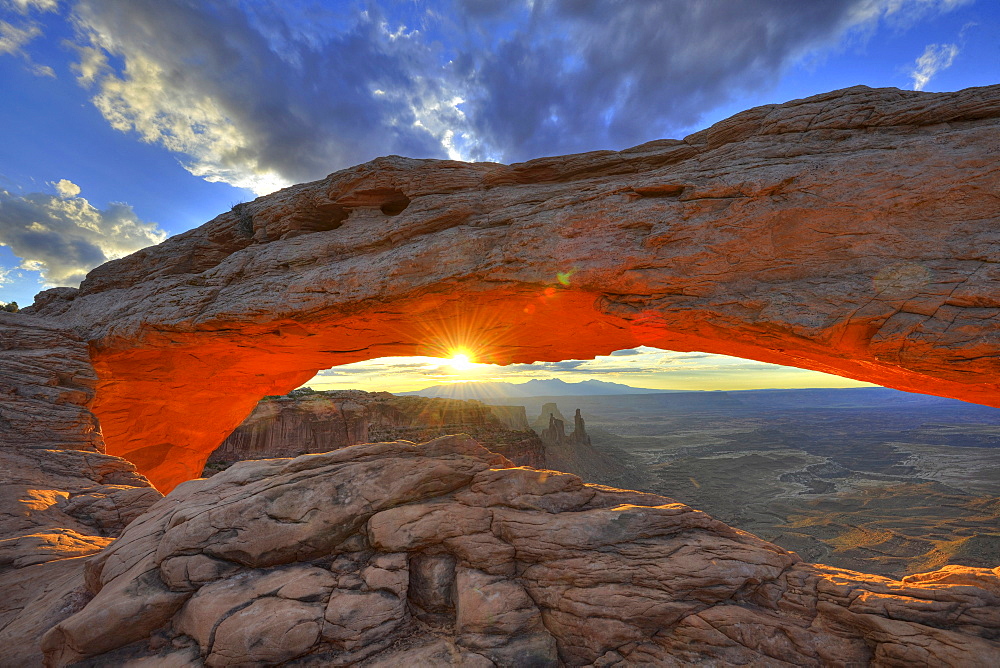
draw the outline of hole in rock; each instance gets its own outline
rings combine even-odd
[[[356,190],[341,196],[337,199],[337,204],[346,208],[355,208],[378,207],[382,213],[391,216],[398,215],[408,207],[411,201],[409,197],[399,189],[382,187]]]
[[[640,186],[634,187],[633,191],[641,197],[652,198],[662,198],[679,197],[683,192],[686,186],[678,184],[657,184],[659,185]]]
[[[315,207],[315,209],[305,214],[300,215],[296,220],[298,229],[309,232],[329,231],[339,228],[348,217],[348,212],[342,207],[338,205],[329,205],[322,207]]]
[[[473,346],[454,346],[433,357],[387,357],[325,369],[291,394],[267,397],[210,457],[205,474],[211,475],[239,459],[295,456],[359,443],[400,439],[421,442],[448,433],[466,433],[518,464],[573,473],[590,482],[660,494],[705,511],[716,518],[798,552],[804,559],[896,577],[950,561],[981,566],[1000,555],[980,554],[965,544],[976,535],[994,533],[998,512],[981,512],[1000,486],[982,461],[1000,450],[1000,410],[944,398],[908,393],[808,370],[707,353],[682,353],[641,346],[590,359],[503,365],[488,363]],[[437,557],[419,565],[418,606],[431,620],[452,615],[448,598],[449,562]]]
[[[410,205],[410,199],[404,195],[400,193],[398,197],[383,204],[379,209],[385,214],[391,216],[395,216],[401,213]]]

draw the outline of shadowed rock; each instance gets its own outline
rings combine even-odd
[[[97,419],[90,410],[97,380],[84,342],[72,332],[49,321],[22,314],[0,314],[0,576],[9,571],[58,559],[92,554],[103,548],[131,521],[162,496],[129,462],[106,454]]]

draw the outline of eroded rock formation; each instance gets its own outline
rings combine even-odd
[[[954,567],[897,581],[803,563],[790,553],[667,498],[585,484],[574,475],[516,467],[461,435],[415,445],[405,442],[359,445],[325,454],[239,463],[210,479],[187,482],[128,527],[120,538],[60,588],[88,593],[40,641],[47,665],[121,665],[132,659],[155,657],[164,665],[274,665],[300,658],[308,665],[625,666],[715,662],[740,665],[906,665],[993,666],[1000,655],[1000,570]],[[32,648],[16,647],[14,657],[29,663],[38,659]]]
[[[551,426],[551,419],[554,418],[565,424],[566,420],[559,409],[557,403],[553,402],[546,402],[543,405],[538,416],[531,424],[533,430],[540,434],[546,429]]]
[[[90,359],[87,343],[68,328],[51,321],[26,315],[0,312],[0,447],[72,449],[93,452],[104,452],[105,447],[97,419],[90,410],[98,380]]]
[[[906,389],[1000,406],[997,237],[1000,130],[1000,85],[947,94],[858,87],[743,112],[682,140],[659,140],[630,149],[540,159],[515,165],[384,158],[243,204],[192,231],[93,270],[79,288],[44,292],[28,311],[70,324],[89,345],[99,380],[93,409],[100,419],[108,452],[128,457],[164,491],[200,472],[209,453],[249,414],[261,395],[285,393],[332,365],[387,355],[440,354],[457,345],[473,351],[477,359],[506,363],[585,358],[638,344],[721,353],[824,371]]]
[[[315,392],[310,390],[297,390],[288,395],[264,398],[252,413],[210,456],[208,473],[213,465],[243,460],[295,456],[308,453],[325,452],[355,444],[399,440],[422,442],[442,435],[465,433],[490,446],[491,450],[505,456],[519,465],[546,468],[543,444],[528,425],[523,406],[489,406],[480,402],[415,396],[396,396],[386,392],[373,393],[356,390]]]
[[[93,399],[96,376],[89,361],[87,347],[78,336],[47,321],[25,315],[0,313],[0,581],[9,571],[54,560],[92,554],[103,548],[130,522],[161,496],[129,462],[105,454],[97,419],[87,408]]]
[[[585,430],[585,423],[582,417],[580,409],[576,409],[574,417],[574,429],[570,434],[566,434],[564,419],[556,417],[557,410],[549,413],[548,425],[542,430],[540,435],[542,440],[546,445],[588,446],[592,443]],[[549,406],[555,406],[555,404],[545,404]],[[543,416],[545,411],[543,407]]]
[[[4,646],[0,666],[39,666],[40,653],[39,636],[90,597],[88,593],[73,584],[83,572],[83,558],[97,553],[113,541],[128,524],[163,496],[126,460],[106,454],[96,418],[89,409],[97,379],[89,360],[87,346],[78,336],[56,324],[21,314],[0,314],[0,594],[0,646]]]

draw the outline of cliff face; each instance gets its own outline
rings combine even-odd
[[[97,419],[91,410],[98,378],[91,363],[87,343],[69,328],[54,322],[20,313],[0,312],[0,447],[52,449],[104,452],[105,446]]]
[[[127,461],[103,454],[104,446],[97,421],[90,409],[97,378],[89,361],[87,347],[76,334],[54,323],[25,315],[0,313],[0,577],[13,570],[50,561],[92,554],[103,548],[133,519],[162,496]],[[0,602],[0,621],[5,607],[11,600]]]
[[[590,357],[640,345],[720,353],[830,372],[894,387],[1000,406],[1000,344],[996,221],[1000,216],[995,155],[1000,148],[1000,85],[947,94],[858,87],[746,111],[682,140],[660,140],[630,149],[540,159],[517,165],[384,158],[242,204],[201,227],[91,271],[79,290],[48,291],[28,310],[72,326],[89,345],[98,378],[93,410],[100,420],[108,452],[128,457],[164,491],[200,473],[209,454],[251,412],[261,396],[283,394],[307,381],[319,368],[388,355],[445,354],[450,346],[463,345],[484,361],[510,363]]]
[[[544,450],[538,438],[528,427],[523,407],[489,406],[479,402],[411,396],[399,397],[386,392],[374,393],[352,390],[346,391],[312,392],[300,390],[282,397],[268,397],[261,401],[251,414],[210,456],[206,473],[213,473],[213,464],[252,459],[295,456],[307,453],[324,452],[360,443],[399,440],[419,442],[447,434],[466,433],[483,442],[491,444],[491,449],[522,465],[545,468]]]

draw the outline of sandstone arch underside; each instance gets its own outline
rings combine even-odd
[[[207,456],[266,394],[284,393],[332,365],[390,355],[439,354],[461,344],[482,360],[507,363],[584,358],[638,345],[721,353],[823,371],[894,387],[1000,406],[1000,85],[943,94],[857,87],[788,103],[751,109],[683,140],[660,140],[631,149],[541,159],[517,165],[383,158],[234,207],[201,227],[94,270],[78,290],[62,288],[40,294],[33,311],[70,323],[89,341],[99,383],[93,410],[100,419],[108,452],[131,460],[163,491],[199,474]]]

